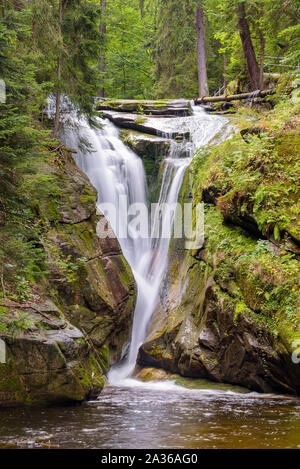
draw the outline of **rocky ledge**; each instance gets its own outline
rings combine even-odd
[[[149,199],[152,204],[158,201],[162,180],[164,165],[164,160],[169,153],[171,144],[170,140],[165,138],[157,137],[135,131],[121,130],[120,136],[124,143],[138,155],[141,157],[146,175],[149,194]]]
[[[191,114],[191,106],[189,101],[183,99],[175,100],[129,100],[114,99],[101,101],[96,105],[97,110],[102,111],[113,111],[135,113],[156,116],[156,115],[165,116],[185,116]]]
[[[104,383],[103,370],[96,358],[88,341],[82,332],[63,317],[56,305],[48,300],[43,303],[28,303],[22,306],[10,301],[2,303],[2,309],[6,308],[8,332],[1,335],[2,361],[6,362],[0,364],[0,406],[13,406],[25,404],[61,404],[77,402],[97,396],[102,390]],[[27,328],[22,332],[18,331],[18,320]],[[12,318],[16,319],[14,322],[16,330],[12,327]]]
[[[205,204],[205,243],[201,249],[193,250],[185,249],[184,241],[173,239],[170,248],[168,270],[160,291],[160,302],[154,314],[147,339],[140,349],[138,360],[139,366],[161,368],[185,377],[210,379],[214,381],[241,385],[260,392],[300,393],[300,367],[292,358],[299,325],[299,316],[295,305],[293,316],[287,292],[297,291],[297,279],[288,275],[285,262],[265,241],[254,238],[241,228],[223,225],[221,213],[212,204]],[[187,171],[180,196],[180,203],[188,202],[192,193],[195,201],[200,187],[190,187],[190,177]],[[287,318],[283,311],[290,312]],[[201,180],[205,180],[204,171]]]
[[[149,116],[136,114],[132,113],[126,113],[111,111],[101,111],[101,115],[105,118],[109,119],[112,122],[118,127],[125,129],[129,129],[151,135],[165,138],[174,139],[180,140],[189,139],[190,135],[189,132],[181,133],[183,132],[171,132],[167,134],[161,131],[151,124],[151,118],[167,117],[165,116],[153,116],[152,115],[150,119]],[[171,118],[175,116],[169,116]]]

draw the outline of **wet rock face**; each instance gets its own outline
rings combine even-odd
[[[170,372],[179,374],[185,377],[209,379],[215,381],[241,385],[255,391],[300,394],[300,372],[299,365],[293,363],[291,358],[292,352],[290,345],[282,336],[274,335],[267,320],[261,321],[255,288],[251,294],[249,286],[246,299],[248,308],[239,310],[241,289],[245,288],[245,281],[234,265],[220,277],[216,267],[218,261],[205,245],[198,252],[185,250],[183,241],[174,239],[171,243],[168,270],[161,289],[160,302],[155,312],[146,341],[140,349],[138,360],[139,366],[162,368]],[[187,195],[190,191],[187,174],[184,181],[181,196],[181,202],[187,201]]]
[[[102,238],[99,234],[100,226],[107,225],[107,229],[113,234],[108,222],[102,214],[96,212],[96,191],[82,172],[76,167],[73,160],[67,162],[61,182],[64,188],[58,203],[58,213],[56,218],[47,233],[47,237],[52,247],[49,251],[49,256],[53,261],[49,278],[50,283],[58,293],[65,314],[69,321],[89,336],[97,352],[101,357],[103,347],[107,348],[105,368],[111,363],[120,358],[122,348],[129,335],[136,297],[135,282],[130,268],[123,255],[117,237],[110,237]],[[49,211],[49,206],[46,200],[42,208],[43,214],[47,215]],[[60,266],[61,262],[57,258],[57,251],[67,265],[63,270]]]
[[[283,343],[277,343],[268,331],[258,326],[255,321],[243,315],[236,318],[234,308],[225,302],[219,287],[211,277],[205,282],[200,277],[191,279],[187,272],[188,282],[187,293],[181,301],[172,307],[168,307],[164,312],[156,310],[156,318],[146,341],[140,349],[138,360],[138,364],[145,367],[153,367],[162,368],[173,373],[178,373],[185,377],[204,378],[215,381],[242,385],[256,391],[269,392],[300,393],[300,378],[299,367],[291,362],[291,355]],[[173,296],[173,285],[168,285],[167,301],[171,304]],[[198,283],[197,295],[191,297],[191,289],[194,282]],[[195,308],[191,303],[196,300]],[[197,306],[197,299],[201,300]],[[192,298],[190,302],[188,296]]]
[[[138,131],[147,134],[160,137],[165,137],[165,133],[161,131],[153,126],[149,120],[146,115],[143,115],[131,113],[126,113],[111,111],[102,111],[101,114],[103,117],[108,119],[112,122],[118,127]],[[190,132],[181,133],[183,132],[172,132],[168,134],[168,138],[183,140],[185,139],[189,139],[190,135]],[[176,117],[174,116],[154,115],[150,117]]]
[[[107,219],[96,211],[96,192],[84,174],[77,167],[67,152],[62,159],[60,169],[50,165],[44,170],[57,176],[61,193],[55,197],[41,200],[37,211],[46,228],[44,234],[46,240],[44,244],[49,260],[49,274],[40,284],[35,286],[35,299],[30,298],[25,304],[2,299],[0,303],[1,311],[5,313],[6,329],[0,334],[6,348],[6,363],[0,363],[0,405],[45,404],[78,402],[100,393],[105,381],[104,375],[110,364],[120,358],[123,345],[128,339],[132,321],[136,298],[135,282],[130,268],[121,252],[117,238],[100,238],[97,234],[99,224],[109,226]]]
[[[131,148],[136,154],[140,156],[143,162],[147,180],[147,185],[149,193],[149,199],[151,203],[157,202],[159,195],[161,186],[163,171],[163,159],[169,154],[170,148],[170,140],[165,138],[156,137],[134,131],[122,130],[120,136],[125,144]]]
[[[72,264],[76,265],[76,260],[80,259],[84,260],[76,272],[76,277],[71,281],[54,266],[51,274],[51,282],[57,291],[62,301],[67,318],[80,329],[87,334],[98,351],[107,346],[109,351],[106,366],[120,358],[122,348],[129,334],[135,303],[136,292],[135,285],[131,270],[121,252],[119,244],[116,238],[99,239],[94,232],[99,216],[93,215],[92,220],[82,222],[73,226],[61,225],[48,233],[51,243],[57,247],[65,259],[69,259]]]

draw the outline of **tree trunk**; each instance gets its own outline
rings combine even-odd
[[[36,26],[36,21],[34,17],[32,24],[32,38],[34,43],[38,42],[37,41]]]
[[[250,79],[251,90],[253,91],[259,89],[259,70],[254,49],[251,38],[249,26],[246,16],[245,7],[245,3],[240,3],[237,9],[238,23],[238,27],[245,57],[248,71]]]
[[[60,86],[61,74],[61,50],[59,53],[57,65],[57,80],[58,82],[56,96],[56,109],[54,126],[53,135],[56,139],[58,133],[60,121],[60,116],[61,94]],[[63,0],[59,0],[59,31],[61,39],[62,41],[62,31],[63,9]]]
[[[106,28],[106,22],[105,17],[106,15],[107,1],[101,1],[100,5],[101,7],[102,14],[102,18],[100,22],[99,29],[99,30],[105,42]],[[100,75],[103,81],[105,69],[105,54],[103,53],[104,54],[100,57],[99,68]],[[105,94],[105,91],[103,86],[99,91],[98,96],[100,98],[104,98]]]
[[[204,26],[203,17],[204,16],[202,8],[200,4],[196,9],[196,21],[197,43],[197,56],[198,78],[198,88],[199,96],[201,97],[205,96],[209,94],[207,79],[206,59],[205,46]]]
[[[224,55],[223,70],[224,86],[224,93],[226,96],[227,80],[227,58],[225,54]]]

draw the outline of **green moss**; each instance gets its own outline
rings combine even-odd
[[[135,120],[134,122],[137,124],[144,124],[147,119],[142,117],[136,119]]]
[[[153,140],[157,139],[157,136],[145,133],[141,131],[135,130],[120,129],[120,136],[122,140],[126,143],[130,144],[130,142],[134,142],[136,137],[144,137],[148,140]]]
[[[53,222],[55,221],[59,221],[61,216],[58,209],[57,202],[55,199],[50,199],[49,201],[48,199],[46,206],[44,210],[45,212],[45,214],[48,220]]]
[[[121,255],[120,258],[122,264],[122,268],[120,270],[120,277],[122,282],[126,289],[129,289],[129,287],[132,282],[132,271],[130,266],[123,255]]]
[[[241,302],[237,302],[235,305],[235,312],[234,321],[237,322],[240,315],[247,312],[249,309],[246,304],[242,301]]]
[[[26,399],[26,395],[27,393],[23,382],[19,375],[15,363],[12,357],[9,362],[10,363],[0,364],[0,392],[9,393],[11,401],[22,401]]]
[[[242,224],[243,220],[250,217],[264,236],[274,236],[277,241],[283,238],[284,233],[288,233],[296,239],[300,239],[300,227],[297,221],[300,213],[300,193],[297,176],[300,172],[299,160],[300,144],[299,132],[292,130],[287,130],[283,127],[275,132],[268,128],[269,121],[264,121],[261,125],[262,132],[259,136],[249,134],[246,142],[239,134],[218,146],[200,152],[194,163],[194,171],[196,175],[197,191],[200,197],[204,189],[212,194],[219,209],[225,218],[231,219],[238,224]]]
[[[164,159],[169,151],[170,145],[169,141],[135,131],[121,131],[121,137],[125,144],[141,157],[147,178],[147,183],[149,191],[149,195],[150,203],[153,203],[157,202],[160,191],[164,165]]]
[[[80,201],[82,204],[91,203],[95,203],[95,199],[94,195],[90,196],[92,195],[81,195],[80,197]]]
[[[75,339],[75,342],[78,344],[82,345],[86,343],[85,339],[83,338],[79,338]]]
[[[101,349],[99,353],[100,359],[99,357],[99,362],[104,373],[105,373],[108,371],[109,367],[109,349],[107,345],[104,345]]]

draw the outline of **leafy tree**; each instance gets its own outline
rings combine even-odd
[[[106,20],[107,8],[107,1],[101,1],[100,5],[101,7],[101,19],[99,29],[103,42],[103,46],[105,46],[104,45],[106,38],[106,24],[107,18]],[[103,53],[100,57],[99,64],[99,65],[100,78],[102,82],[104,78],[105,64],[105,48],[103,47]],[[105,93],[104,89],[104,88],[103,84],[100,89],[98,95],[100,98],[104,98]]]
[[[264,56],[282,57],[286,60],[278,67],[272,67],[271,71],[283,72],[289,70],[284,65],[296,68],[299,55],[297,44],[299,43],[299,30],[298,21],[300,10],[299,2],[292,0],[250,0],[246,2],[239,0],[206,0],[206,12],[215,38],[219,43],[219,52],[226,55],[228,59],[227,68],[228,78],[233,79],[251,72],[252,76],[252,88],[263,88]],[[248,28],[247,53],[243,53],[238,16],[242,17]],[[251,58],[247,68],[247,60],[249,49]]]

